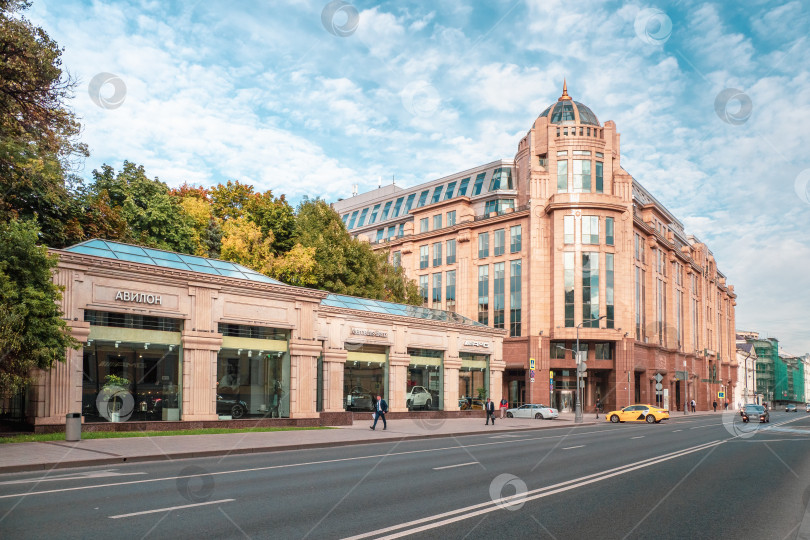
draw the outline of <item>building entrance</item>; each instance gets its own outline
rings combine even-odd
[[[560,412],[573,412],[575,404],[575,394],[573,390],[557,390],[555,393],[555,404],[552,405]]]

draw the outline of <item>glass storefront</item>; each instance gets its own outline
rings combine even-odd
[[[384,346],[346,343],[347,359],[344,369],[344,386],[345,406],[347,411],[373,411],[378,394],[388,401],[387,390],[385,382],[388,378],[388,364],[387,360],[388,348]]]
[[[82,411],[86,422],[161,421],[179,421],[182,401],[181,391],[182,355],[180,340],[182,321],[168,318],[87,310],[84,317],[91,325],[88,341],[83,350]]]
[[[489,395],[489,355],[468,353],[460,352],[461,366],[459,372],[459,406],[462,410],[471,409],[482,409],[486,399]]]
[[[288,418],[290,414],[289,392],[290,384],[290,358],[288,350],[289,331],[275,328],[219,323],[219,330],[223,335],[223,345],[217,356],[217,374],[216,411],[221,419],[236,419],[248,417]]]
[[[87,422],[109,421],[113,422],[138,421],[180,420],[180,350],[178,346],[154,343],[113,341],[93,339],[84,347],[83,362],[83,414]]]
[[[406,384],[405,406],[410,410],[443,410],[443,374],[442,361],[444,354],[441,350],[413,349],[409,348],[410,364],[408,368],[408,376]]]

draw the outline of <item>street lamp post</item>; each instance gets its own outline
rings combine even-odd
[[[575,423],[583,423],[583,417],[581,397],[581,371],[580,366],[581,362],[580,357],[579,330],[583,323],[598,321],[607,317],[607,315],[604,315],[597,318],[584,320],[576,326],[576,364],[577,368],[576,381],[576,392],[575,415]]]

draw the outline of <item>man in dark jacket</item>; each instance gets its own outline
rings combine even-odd
[[[488,396],[485,408],[487,419],[485,425],[488,425],[491,418],[493,427],[495,419],[494,413],[495,407],[494,403]]]
[[[374,423],[369,429],[375,430],[377,422],[381,417],[384,425],[383,430],[387,430],[387,425],[385,417],[385,413],[387,413],[387,402],[378,395],[376,401]]]

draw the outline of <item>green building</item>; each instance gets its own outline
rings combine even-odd
[[[754,346],[757,355],[756,370],[756,392],[760,399],[759,401],[773,404],[777,390],[776,389],[776,376],[775,369],[776,365],[779,361],[778,346],[778,340],[774,338],[760,339],[748,339],[747,337],[746,341]]]
[[[803,363],[800,358],[784,354],[780,354],[774,368],[775,382],[775,389],[774,402],[783,404],[788,403],[792,403],[796,404],[805,402],[805,395],[804,368]]]

